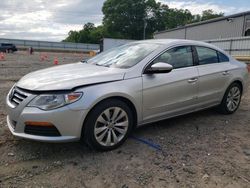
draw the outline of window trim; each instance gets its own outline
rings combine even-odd
[[[225,54],[217,50],[217,54],[219,61],[219,63],[223,63],[230,62],[230,61],[229,57]],[[220,58],[219,53],[220,53],[225,56],[228,60],[229,61],[221,61]]]
[[[208,65],[212,64],[223,63],[230,62],[230,59],[227,55],[220,51],[210,47],[198,45],[193,45],[194,49],[195,56],[197,63],[197,65],[201,66],[204,65]],[[202,64],[199,63],[199,58],[198,53],[196,47],[201,47],[205,48],[210,49],[216,52],[218,62],[216,63]],[[229,60],[224,62],[220,61],[220,60],[218,52],[219,53],[220,53],[227,57],[228,59]]]
[[[208,65],[213,64],[220,63],[218,55],[217,50],[214,49],[209,47],[196,45],[194,46],[197,56],[197,61],[199,66],[204,65]],[[206,64],[200,64],[199,55],[198,54],[197,47],[205,48],[215,51],[217,58],[217,60],[218,62]]]
[[[176,68],[172,69],[175,70],[179,69],[192,67],[196,66],[194,50],[193,45],[178,45],[174,46],[171,46],[168,48],[164,50],[151,59],[146,65],[145,67],[144,65],[143,73],[141,74],[147,74],[145,73],[148,68],[152,65],[155,59],[156,59],[163,54],[169,50],[174,49],[172,48],[183,47],[191,47],[191,51],[192,55],[193,64],[192,66],[184,67]]]

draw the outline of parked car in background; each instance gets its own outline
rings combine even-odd
[[[222,50],[207,43],[185,40],[147,40],[130,43],[104,52],[86,61],[74,64],[64,65],[37,71],[29,74],[20,79],[12,88],[8,94],[6,100],[8,112],[7,121],[8,126],[13,135],[24,138],[48,142],[58,142],[75,141],[82,138],[90,147],[99,150],[109,150],[117,148],[124,142],[134,127],[208,108],[215,107],[223,114],[232,114],[238,109],[242,95],[246,87],[248,72],[246,64],[237,61]]]
[[[15,45],[10,43],[0,43],[0,52],[12,53],[16,51],[17,51],[17,49]]]

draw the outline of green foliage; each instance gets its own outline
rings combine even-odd
[[[210,19],[214,19],[215,18],[224,16],[224,13],[220,13],[218,14],[213,11],[214,10],[209,9],[202,12],[201,22],[202,21],[209,20]]]
[[[85,24],[82,30],[78,31],[71,31],[68,33],[68,37],[62,42],[68,42],[85,43],[93,43],[98,44],[103,37],[104,35],[104,31],[103,26],[99,26],[95,27],[96,26],[92,23],[89,23]]]
[[[198,22],[223,16],[223,13],[216,13],[212,10],[207,10],[203,11],[201,15],[192,15],[190,11],[186,9],[171,9],[166,4],[158,3],[154,0],[105,0],[102,10],[104,15],[103,21],[103,25],[96,27],[93,23],[89,23],[85,24],[82,30],[78,31],[70,31],[67,38],[63,41],[69,42],[92,43],[99,43],[103,37],[126,39],[134,39],[138,40],[143,39],[145,28],[145,34],[146,38],[152,38],[154,32],[169,29],[175,28],[187,24],[191,23]]]
[[[175,28],[181,26],[183,26],[188,23],[192,22],[193,18],[194,18],[190,11],[186,9],[171,9],[166,5],[162,5],[161,8],[162,17],[162,21],[164,22],[165,29],[170,29]]]
[[[224,13],[220,12],[222,13],[215,13],[213,10],[209,9],[208,10],[204,10],[201,15],[194,15],[194,18],[192,22],[194,23],[195,22],[205,21],[207,20],[216,18],[224,16]]]
[[[104,4],[102,10],[104,15],[103,24],[106,28],[108,33],[109,33],[113,36],[120,38],[135,39],[143,39],[144,24],[147,23],[146,34],[147,38],[152,37],[152,33],[159,28],[157,21],[157,17],[159,13],[160,4],[153,0],[107,0]]]

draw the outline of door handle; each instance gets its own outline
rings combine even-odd
[[[229,71],[225,71],[221,73],[224,75],[225,76],[229,74]]]
[[[192,78],[188,80],[188,83],[194,83],[198,81],[198,78]]]

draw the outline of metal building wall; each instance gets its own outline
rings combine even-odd
[[[176,29],[178,30],[174,30],[167,32],[163,32],[155,34],[154,37],[156,39],[172,39],[170,38],[177,39],[185,39],[185,29]]]
[[[215,39],[224,38],[237,37],[241,37],[243,33],[244,23],[244,16],[240,16],[242,17],[233,18],[233,20],[231,21],[225,20],[204,24],[186,28],[186,39],[197,40],[204,40]]]
[[[183,28],[171,30],[163,32],[155,33],[154,38],[159,39],[164,39],[173,38],[182,39],[199,40],[203,40],[218,39],[223,38],[240,37],[244,35],[244,26],[245,18],[243,14],[242,16],[234,17],[231,19],[226,18],[218,21],[201,24],[195,25],[196,24],[191,24]]]

